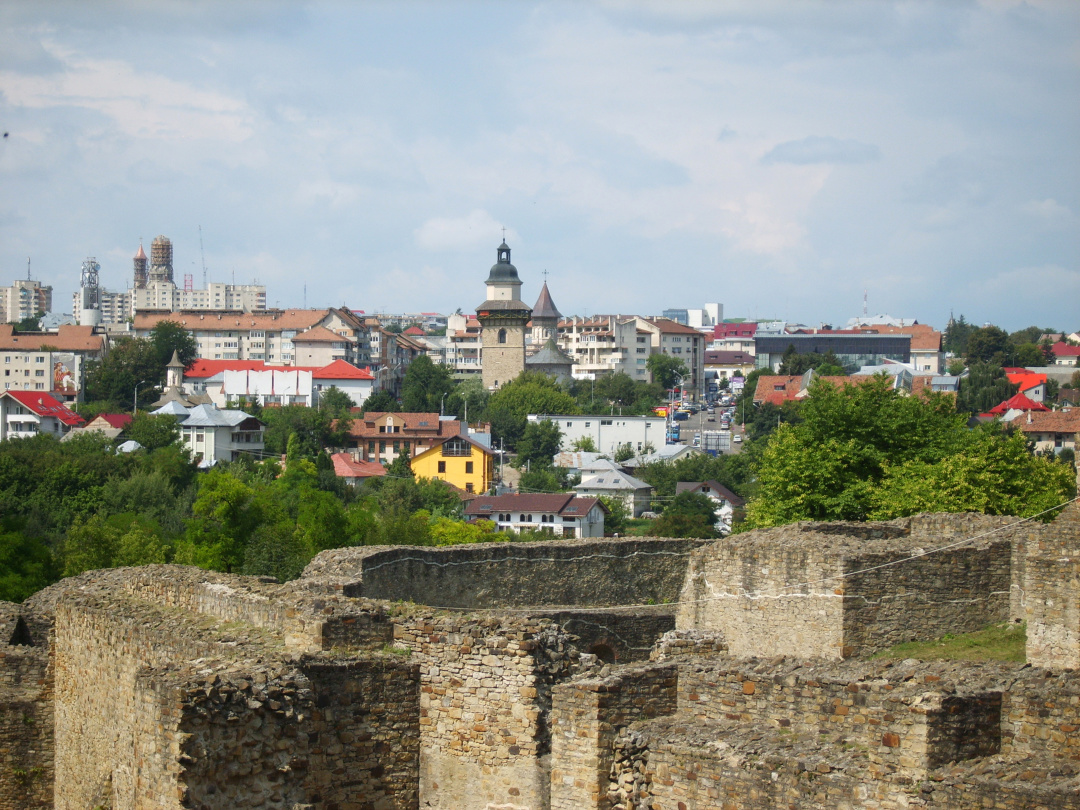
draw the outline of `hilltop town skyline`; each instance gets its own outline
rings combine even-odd
[[[1067,2],[968,4],[691,3],[337,4],[39,4],[14,0],[0,11],[0,284],[30,275],[54,287],[59,301],[76,288],[82,260],[95,256],[105,288],[122,289],[138,246],[163,233],[175,242],[177,276],[229,283],[266,285],[269,305],[308,307],[345,305],[370,312],[471,310],[504,228],[522,276],[524,299],[534,299],[545,276],[565,313],[658,313],[665,309],[722,300],[729,315],[837,325],[860,313],[865,290],[871,309],[944,327],[950,312],[1013,330],[1035,323],[1071,330],[1080,294],[1078,96],[1080,5]]]

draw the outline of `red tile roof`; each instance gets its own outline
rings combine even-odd
[[[1060,341],[1051,346],[1053,352],[1056,357],[1080,357],[1080,346],[1073,346]]]
[[[168,321],[179,323],[189,330],[258,329],[276,332],[283,330],[308,330],[329,314],[329,309],[287,309],[253,313],[233,311],[207,311],[187,310],[172,312],[156,312],[142,311],[135,313],[134,328],[141,331],[151,329],[159,322]]]
[[[113,428],[122,429],[128,426],[132,420],[132,415],[128,414],[111,414],[101,413],[91,423],[99,419],[103,421]]]
[[[336,360],[325,366],[320,367],[298,366],[271,366],[260,360],[210,360],[198,357],[184,372],[185,378],[209,378],[228,370],[235,371],[310,371],[314,379],[375,379],[369,369],[356,367],[343,360]]]
[[[1028,369],[1013,367],[1005,367],[1006,375],[1010,382],[1019,385],[1019,390],[1021,393],[1042,384],[1047,383],[1047,375],[1026,370]]]
[[[942,334],[929,325],[923,324],[915,324],[907,326],[896,326],[880,324],[874,324],[861,327],[858,331],[864,333],[872,333],[896,335],[911,335],[910,347],[912,351],[941,351]]]
[[[1080,433],[1080,409],[1073,408],[1067,411],[1035,412],[1014,421],[1013,424],[1019,425],[1020,429],[1026,433],[1054,433],[1073,434]]]
[[[402,334],[409,336],[424,336],[424,330],[416,326],[412,326],[404,330]]]
[[[432,438],[458,436],[461,431],[461,423],[457,420],[440,420],[438,413],[404,413],[368,412],[360,415],[362,409],[356,408],[351,411],[359,417],[352,420],[348,435],[357,438],[378,438],[385,439],[413,437]],[[388,415],[393,416],[395,421],[403,429],[398,433],[379,433],[376,421]]]
[[[69,409],[62,403],[46,393],[34,391],[19,391],[10,390],[3,392],[2,396],[10,396],[22,405],[41,417],[54,417],[66,425],[74,427],[82,424],[86,421],[80,416]]]
[[[386,469],[380,464],[375,462],[359,461],[353,459],[349,453],[341,452],[331,455],[335,473],[338,477],[359,479],[382,476],[386,476]]]
[[[292,339],[294,343],[299,342],[342,342],[347,339],[322,326],[315,326],[297,335]]]
[[[988,413],[992,415],[1000,415],[1005,413],[1010,410],[1033,411],[1049,411],[1050,409],[1041,403],[1036,402],[1021,393],[1020,392],[991,409]]]
[[[0,350],[15,350],[40,351],[42,346],[48,346],[60,351],[73,351],[100,352],[103,347],[103,336],[93,334],[93,327],[67,324],[61,325],[57,333],[44,332],[14,333],[14,324],[0,324]]]
[[[661,318],[655,319],[647,319],[649,323],[658,328],[661,333],[666,334],[685,334],[703,336],[703,333],[698,329],[667,319]]]

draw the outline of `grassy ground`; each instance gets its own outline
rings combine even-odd
[[[917,641],[900,644],[872,656],[876,658],[910,658],[928,660],[957,660],[1025,662],[1026,633],[1024,624],[1001,623],[989,626],[981,631],[965,634],[948,634],[939,639],[931,641]]]
[[[656,521],[652,519],[646,519],[639,518],[635,519],[627,519],[626,526],[625,536],[638,537],[652,535],[652,527]]]

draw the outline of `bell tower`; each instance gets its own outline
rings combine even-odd
[[[482,380],[486,388],[494,390],[517,377],[525,367],[525,332],[532,310],[521,300],[520,291],[522,283],[514,266],[510,260],[511,250],[504,240],[497,250],[497,262],[492,267],[486,282],[486,299],[477,309],[477,318],[481,325],[481,348]]]

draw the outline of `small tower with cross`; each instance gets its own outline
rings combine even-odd
[[[520,291],[522,284],[516,269],[510,260],[511,251],[505,240],[504,230],[504,240],[497,249],[497,262],[492,266],[486,281],[486,299],[477,309],[477,318],[481,326],[481,348],[482,380],[486,388],[494,390],[517,377],[525,367],[525,332],[532,310],[521,300]]]

